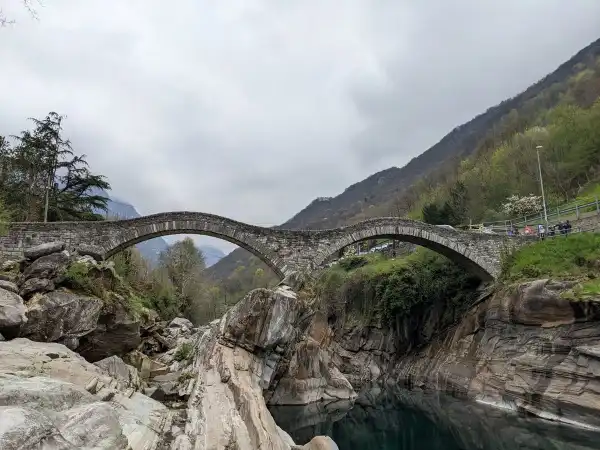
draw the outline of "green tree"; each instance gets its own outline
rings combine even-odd
[[[107,190],[111,187],[102,175],[91,174],[84,155],[75,155],[69,141],[62,136],[62,124],[64,117],[52,112],[43,120],[31,119],[35,125],[34,130],[25,130],[18,136],[14,136],[17,145],[11,147],[4,138],[0,143],[0,188],[7,207],[12,210],[16,220],[28,221],[89,220],[97,220],[102,218],[96,211],[106,210],[108,198],[101,192]]]
[[[467,217],[468,195],[465,184],[461,181],[457,181],[452,188],[450,192],[450,197],[443,208],[447,216],[448,224],[453,225],[458,225],[464,222]]]
[[[159,255],[159,266],[167,275],[173,286],[180,305],[182,314],[189,313],[189,309],[193,302],[198,299],[198,294],[203,288],[203,277],[202,273],[205,268],[205,261],[202,252],[195,246],[194,241],[188,237],[183,240],[177,242]]]

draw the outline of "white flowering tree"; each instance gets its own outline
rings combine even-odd
[[[502,205],[503,212],[510,216],[521,217],[537,213],[542,209],[542,201],[541,196],[530,194],[531,195],[523,196],[513,195],[507,198],[507,202]]]

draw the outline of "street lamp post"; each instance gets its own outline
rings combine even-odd
[[[540,155],[539,151],[544,147],[540,145],[539,144],[536,148],[538,164],[541,191],[542,197],[544,216],[545,221],[546,225],[546,230],[548,227],[548,222],[546,205],[545,198],[541,166]]]

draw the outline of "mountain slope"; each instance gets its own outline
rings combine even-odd
[[[406,201],[407,189],[429,177],[431,184],[436,184],[446,176],[452,177],[460,161],[466,157],[495,147],[515,133],[533,125],[541,113],[564,101],[588,107],[597,97],[600,92],[600,77],[589,75],[590,68],[595,69],[600,62],[600,38],[579,52],[553,72],[518,95],[490,108],[470,121],[455,128],[436,144],[401,168],[393,167],[377,173],[349,187],[337,197],[316,199],[280,227],[292,229],[306,228],[321,229],[347,225],[373,216],[403,214],[407,212]],[[209,270],[214,279],[226,279],[237,266],[255,266],[248,253],[238,248]],[[572,79],[586,75],[590,79],[573,87]]]

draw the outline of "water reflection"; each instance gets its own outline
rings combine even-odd
[[[348,402],[318,403],[303,407],[299,406],[272,407],[271,411],[280,427],[287,431],[297,443],[304,444],[316,435],[329,435],[335,440],[341,450],[359,449],[364,450],[590,450],[600,450],[600,433],[580,429],[527,417],[444,395],[399,389],[381,391],[375,387],[361,394],[354,405]]]

